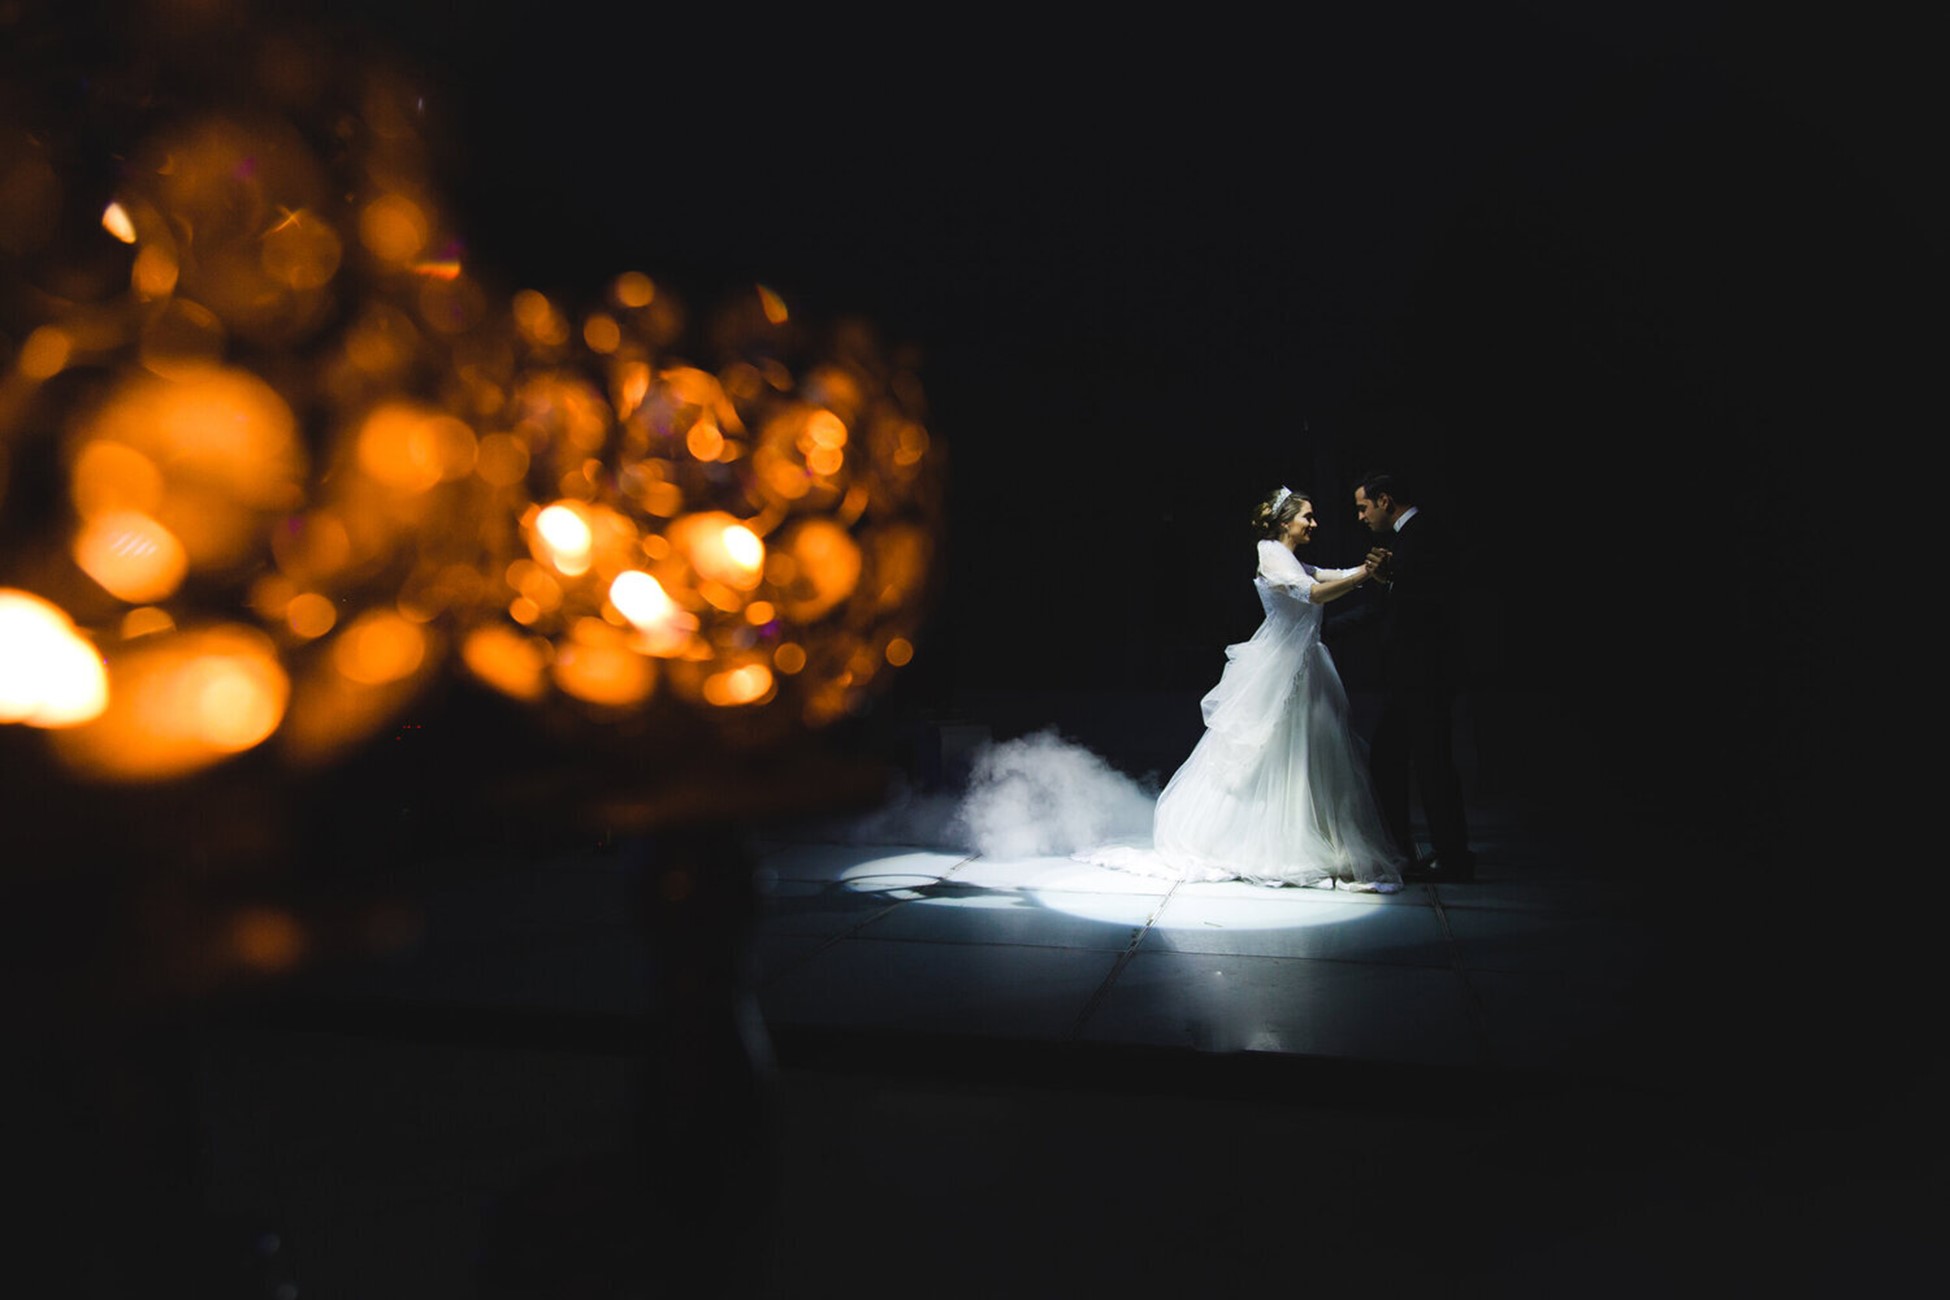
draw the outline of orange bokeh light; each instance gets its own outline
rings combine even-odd
[[[53,455],[0,466],[51,472],[50,528],[25,571],[61,586],[35,637],[0,646],[0,697],[8,720],[56,729],[51,749],[84,774],[126,781],[170,779],[263,744],[266,762],[311,766],[382,730],[431,678],[456,667],[508,698],[602,716],[656,702],[714,719],[722,709],[771,710],[709,723],[747,740],[857,707],[864,684],[912,655],[910,609],[933,553],[895,536],[926,526],[931,481],[916,470],[928,445],[908,352],[884,356],[858,323],[826,335],[761,283],[690,338],[687,306],[639,271],[613,276],[592,296],[494,289],[443,222],[418,90],[361,63],[348,81],[295,39],[275,59],[252,46],[239,67],[260,79],[235,97],[176,92],[168,112],[112,143],[114,201],[58,242],[53,234],[74,199],[52,170],[53,142],[0,129],[10,200],[0,205],[0,243],[55,259],[86,254],[17,299],[1,333],[12,341],[0,446],[44,436]],[[266,921],[230,958],[273,969],[301,942]]]
[[[387,193],[369,202],[359,216],[360,241],[381,261],[403,266],[418,257],[431,236],[426,215],[417,204],[401,195]]]
[[[771,670],[760,662],[750,662],[729,670],[708,676],[703,683],[702,692],[706,701],[719,707],[731,707],[755,703],[769,696],[773,688],[774,679]]]
[[[509,487],[520,483],[527,473],[531,458],[528,449],[517,437],[504,433],[493,433],[480,438],[474,472],[485,482],[496,487]]]
[[[807,655],[802,646],[792,642],[786,642],[778,646],[774,653],[774,663],[780,672],[790,676],[802,671],[807,663]]]
[[[638,272],[627,272],[618,276],[613,283],[613,294],[620,305],[631,308],[641,308],[649,305],[655,298],[655,286],[649,277]]]
[[[707,420],[701,420],[692,426],[686,435],[685,445],[690,454],[698,460],[707,462],[717,460],[724,449],[725,441],[719,429]]]
[[[302,210],[290,213],[261,238],[259,253],[260,266],[267,276],[293,289],[308,290],[321,288],[333,279],[339,268],[343,251],[338,233],[328,221]]]
[[[396,401],[376,408],[364,421],[357,436],[356,453],[360,468],[382,484],[410,493],[427,491],[442,481],[454,479],[473,471],[478,450],[472,430],[461,421],[432,408]]]
[[[126,641],[161,632],[174,630],[177,625],[172,616],[165,610],[156,606],[140,606],[128,611],[122,618],[119,629],[121,638]]]
[[[670,540],[702,578],[747,593],[758,586],[764,574],[766,544],[744,522],[725,512],[707,511],[682,517],[672,524],[669,531]]]
[[[240,909],[231,918],[229,936],[232,952],[242,964],[265,972],[282,972],[295,967],[302,958],[307,947],[304,930],[293,916],[283,909],[259,906]]]
[[[590,519],[584,507],[575,502],[558,502],[539,511],[532,522],[531,544],[539,558],[552,565],[565,576],[578,576],[588,571],[595,538]]]
[[[86,519],[113,512],[152,512],[160,507],[166,494],[163,474],[149,457],[118,441],[96,440],[86,443],[75,456],[70,476],[70,494],[79,514]]]
[[[498,625],[488,624],[471,630],[461,646],[462,663],[483,683],[511,698],[527,701],[539,700],[545,692],[547,665],[546,642]]]
[[[640,570],[626,570],[614,579],[609,590],[609,600],[630,622],[643,629],[660,629],[668,624],[683,611],[668,595],[654,576]]]
[[[831,411],[820,410],[814,412],[808,417],[804,436],[806,441],[816,447],[835,448],[844,446],[849,439],[844,421]]]
[[[860,580],[864,562],[859,545],[843,526],[823,517],[811,517],[798,522],[781,544],[796,563],[796,579],[780,603],[788,616],[798,621],[812,621],[824,615],[851,594]]]
[[[655,686],[656,661],[637,653],[629,644],[626,634],[597,618],[578,619],[566,643],[559,648],[552,670],[555,683],[567,694],[592,704],[616,708],[636,706],[648,698]]]
[[[173,251],[160,245],[143,246],[131,266],[131,288],[141,299],[152,300],[166,297],[175,290],[181,275],[181,264]]]
[[[186,774],[259,745],[279,727],[289,699],[290,683],[270,641],[260,632],[236,624],[154,634],[120,648],[108,663],[108,706],[88,723],[56,734],[63,759],[91,775],[120,780],[166,779]]]
[[[584,321],[583,339],[592,351],[605,355],[615,352],[622,342],[622,332],[614,318],[602,313],[593,313]]]
[[[103,229],[116,239],[125,244],[134,244],[138,237],[132,218],[125,207],[119,202],[110,202],[104,210],[101,222]]]
[[[46,380],[59,373],[67,364],[72,353],[73,340],[67,332],[57,327],[44,325],[35,329],[21,345],[15,363],[20,373],[27,378],[34,380]]]
[[[427,653],[427,637],[419,626],[397,613],[386,610],[374,610],[361,615],[345,628],[334,645],[334,661],[340,672],[349,680],[365,685],[379,685],[407,678],[419,668]]]
[[[68,615],[54,604],[21,589],[0,589],[0,723],[19,723],[42,728],[71,727],[88,721],[102,713],[108,698],[108,681],[99,650],[76,629]]]
[[[305,592],[297,595],[287,604],[283,617],[295,635],[308,640],[316,639],[330,631],[337,621],[337,608],[330,599],[317,592]]]
[[[85,520],[72,549],[76,564],[105,590],[120,599],[138,604],[163,600],[177,591],[188,571],[188,559],[183,545],[169,530],[153,518],[135,511],[110,511]]]
[[[642,653],[668,658],[685,653],[699,625],[696,617],[673,601],[653,575],[638,570],[629,570],[621,574],[611,583],[609,601],[639,633],[631,644]]]
[[[124,383],[82,424],[73,459],[85,475],[77,484],[77,505],[89,510],[122,492],[134,507],[155,496],[147,512],[182,544],[189,568],[197,570],[238,562],[260,546],[267,515],[295,507],[301,501],[308,460],[290,407],[272,386],[244,370],[189,364],[170,378],[135,376]],[[129,451],[146,460],[155,473],[141,470]],[[103,453],[93,443],[114,443],[119,450]]]

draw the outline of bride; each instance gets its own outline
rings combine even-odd
[[[1200,702],[1206,731],[1156,799],[1151,844],[1117,843],[1074,855],[1081,860],[1185,880],[1241,879],[1262,883],[1391,892],[1400,888],[1403,859],[1382,823],[1360,742],[1349,725],[1347,694],[1321,635],[1325,603],[1344,596],[1373,576],[1373,564],[1351,569],[1317,569],[1293,554],[1317,529],[1310,496],[1281,487],[1260,503],[1252,521],[1259,538],[1255,585],[1265,615],[1249,640],[1228,646],[1220,681]]]

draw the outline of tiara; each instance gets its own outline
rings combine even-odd
[[[1273,511],[1277,512],[1283,504],[1292,494],[1291,490],[1285,486],[1281,486],[1274,498],[1272,505]]]

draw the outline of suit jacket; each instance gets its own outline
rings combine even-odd
[[[1453,688],[1461,681],[1461,564],[1441,518],[1420,509],[1391,536],[1378,538],[1378,544],[1391,548],[1393,558],[1382,574],[1379,597],[1353,613],[1345,622],[1374,638],[1384,684],[1393,689]]]

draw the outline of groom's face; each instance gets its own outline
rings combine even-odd
[[[1385,493],[1374,499],[1369,499],[1364,488],[1356,488],[1354,496],[1357,516],[1361,522],[1377,533],[1386,532],[1392,521],[1391,500]]]

